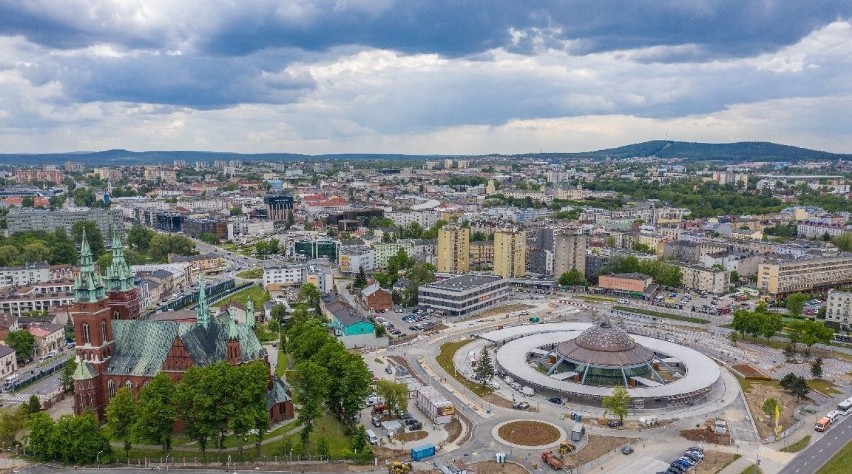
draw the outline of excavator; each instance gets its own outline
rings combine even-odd
[[[413,472],[413,467],[411,462],[395,461],[388,464],[388,474],[408,474]]]
[[[566,440],[563,440],[558,447],[558,455],[552,451],[544,451],[541,456],[543,462],[545,463],[555,470],[560,470],[564,468],[566,456],[576,450],[576,446],[570,443]]]
[[[559,455],[563,458],[569,454],[574,452],[576,450],[576,446],[570,443],[566,440],[563,440],[560,444],[558,449]]]

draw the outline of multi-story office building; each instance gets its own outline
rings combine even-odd
[[[514,228],[512,229],[498,230],[494,235],[494,265],[493,274],[506,278],[514,278],[523,277],[526,273],[526,232]]]
[[[375,268],[378,270],[384,270],[387,268],[389,259],[397,255],[400,250],[402,250],[406,253],[408,257],[412,257],[414,253],[414,244],[411,240],[388,243],[380,243],[373,246]]]
[[[852,254],[846,253],[838,256],[810,258],[802,258],[785,261],[765,262],[758,266],[758,288],[774,296],[779,296],[790,293],[832,288],[846,284],[852,283]]]
[[[18,267],[0,267],[0,286],[22,286],[34,283],[50,281],[52,277],[50,267],[47,263],[43,263],[31,264],[33,263]]]
[[[585,274],[585,265],[588,236],[568,230],[558,232],[554,234],[554,249],[553,274],[557,277],[573,269],[578,270],[581,274]]]
[[[332,262],[337,262],[338,246],[338,242],[328,239],[323,240],[319,239],[310,240],[305,239],[297,241],[293,244],[293,254],[297,256],[311,260],[322,258],[326,258]]]
[[[439,282],[421,286],[418,290],[418,298],[419,304],[449,316],[463,316],[473,314],[487,309],[506,301],[510,293],[510,285],[509,280],[497,276],[475,275],[463,275]]]
[[[848,330],[852,327],[852,291],[848,291],[830,290],[828,293],[826,309],[826,323],[831,326],[841,329]]]
[[[339,250],[338,257],[339,270],[343,273],[349,273],[354,274],[359,272],[362,267],[365,272],[372,272],[375,267],[375,261],[373,249],[365,246],[356,245],[354,246],[341,246]]]
[[[294,203],[294,198],[291,196],[283,194],[267,194],[264,198],[264,203],[266,207],[266,218],[273,221],[284,221],[287,219],[288,213],[292,211]]]
[[[62,227],[70,235],[73,225],[78,222],[93,221],[99,229],[106,243],[110,243],[114,232],[123,234],[123,212],[117,209],[83,208],[76,210],[50,211],[41,209],[14,208],[9,213],[7,217],[8,232],[10,233],[38,230],[50,232]]]
[[[228,239],[228,222],[223,219],[201,218],[188,218],[183,221],[182,229],[184,234],[191,237],[198,238],[203,234],[210,234],[215,235],[218,239],[223,240]]]
[[[440,229],[438,234],[437,257],[437,271],[445,273],[463,273],[469,271],[470,266],[469,262],[470,254],[470,228],[451,225],[445,225]]]

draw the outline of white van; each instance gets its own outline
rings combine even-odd
[[[369,429],[366,432],[367,441],[372,445],[377,445],[379,441],[378,437],[376,435],[373,430]]]

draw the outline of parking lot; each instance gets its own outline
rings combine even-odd
[[[379,313],[374,316],[376,322],[385,326],[390,334],[396,337],[401,337],[408,334],[415,334],[423,331],[432,329],[442,321],[434,313],[427,313],[423,312],[416,314],[409,308],[397,307],[385,313]]]

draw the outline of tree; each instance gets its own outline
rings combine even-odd
[[[821,357],[817,357],[814,361],[811,366],[811,373],[814,378],[818,379],[822,377],[823,371],[822,364],[823,360]]]
[[[585,278],[581,272],[575,268],[572,268],[571,270],[562,274],[559,278],[558,282],[560,286],[587,286],[588,284]]]
[[[198,239],[208,244],[215,245],[219,244],[219,238],[216,234],[208,232],[203,232],[198,235]]]
[[[70,358],[63,366],[60,376],[60,384],[63,391],[73,393],[74,384],[73,377],[74,371],[76,368],[77,364],[74,358]]]
[[[184,255],[184,256],[197,254],[194,242],[186,237],[181,235],[173,235],[155,234],[151,239],[149,248],[151,258],[156,262],[166,262],[169,254]]]
[[[737,332],[733,331],[729,333],[729,339],[733,346],[736,346],[739,336]]]
[[[21,258],[22,262],[28,262],[35,263],[46,262],[50,259],[51,251],[43,242],[34,242],[24,246]]]
[[[736,283],[739,282],[739,275],[737,271],[731,271],[730,274],[730,280],[732,283]]]
[[[767,339],[771,339],[774,335],[782,329],[784,325],[781,316],[777,314],[761,314],[760,331],[762,336]]]
[[[619,386],[614,388],[612,394],[603,398],[602,405],[606,410],[606,412],[611,413],[619,417],[620,420],[623,424],[623,418],[627,415],[631,398],[626,388]]]
[[[295,219],[292,210],[288,211],[287,216],[285,223],[285,229],[288,230],[295,224]]]
[[[791,393],[797,397],[797,401],[802,399],[806,397],[811,390],[805,378],[803,377],[798,377],[793,385],[790,390]]]
[[[331,381],[326,369],[313,361],[307,360],[297,364],[295,368],[295,377],[293,383],[295,394],[295,399],[300,405],[297,417],[304,427],[300,434],[303,449],[307,447],[309,437],[314,427],[314,421],[322,415],[322,402],[326,399]]]
[[[328,440],[325,436],[319,436],[316,442],[316,451],[318,455],[322,458],[328,459],[330,455],[330,448]]]
[[[42,411],[42,406],[39,397],[36,395],[31,395],[28,400],[27,406],[27,413],[31,415]]]
[[[482,385],[484,385],[491,380],[495,373],[494,366],[489,353],[486,347],[483,347],[480,353],[475,372],[476,377]]]
[[[130,248],[140,252],[146,252],[149,248],[151,241],[156,233],[152,230],[146,228],[139,224],[134,224],[128,232],[127,235],[127,243]]]
[[[8,333],[5,340],[6,345],[15,351],[18,362],[19,362],[33,358],[35,340],[34,336],[25,330],[16,330]]]
[[[116,440],[124,442],[125,457],[129,459],[129,452],[132,446],[131,443],[134,428],[137,418],[137,407],[133,400],[132,393],[128,387],[124,387],[117,391],[115,396],[111,399],[106,409],[107,427],[111,437]]]
[[[404,383],[387,380],[380,380],[376,382],[376,393],[385,400],[385,404],[388,410],[392,413],[399,414],[407,410],[408,398],[408,386]]]
[[[780,406],[777,400],[773,398],[767,398],[763,403],[761,408],[764,413],[770,417],[774,416],[776,408]]]
[[[318,309],[321,297],[321,294],[317,286],[312,283],[306,283],[302,285],[300,290],[299,297],[300,301],[306,304],[310,307]]]
[[[846,233],[836,236],[830,240],[836,246],[839,251],[844,252],[852,252],[852,233]]]
[[[166,374],[161,372],[154,377],[148,384],[143,387],[139,394],[137,421],[134,428],[137,435],[141,440],[156,444],[162,445],[164,452],[168,453],[171,447],[171,434],[177,415],[175,408],[175,401],[176,385]]]
[[[86,238],[93,256],[96,260],[105,250],[104,239],[100,229],[94,221],[87,220],[74,223],[71,230],[71,236],[74,243],[78,246],[82,240],[83,232],[85,231]]]
[[[360,265],[359,270],[354,279],[353,287],[357,289],[361,289],[365,288],[368,284],[366,273],[362,265],[361,267]]]
[[[792,361],[795,357],[797,353],[797,352],[794,345],[793,344],[789,344],[784,347],[783,352],[786,361]]]
[[[799,317],[802,313],[805,303],[808,298],[805,294],[798,292],[788,296],[786,302],[786,307],[788,314],[792,317]]]
[[[47,414],[43,412],[39,412],[30,416],[28,424],[30,431],[28,438],[28,447],[27,452],[40,461],[51,461],[55,459],[59,451],[54,439],[55,423],[53,419]]]
[[[112,451],[108,440],[101,429],[97,417],[90,412],[81,416],[63,415],[56,422],[53,434],[53,440],[57,449],[56,456],[54,460],[66,465],[72,465],[89,464],[107,459]]]
[[[14,408],[8,407],[0,410],[0,444],[2,444],[2,448],[10,448],[16,442],[16,435],[26,427],[28,414],[26,409],[26,405],[21,404]]]
[[[282,322],[286,316],[286,309],[284,305],[280,303],[273,305],[270,311],[270,315],[271,319],[278,322]]]

